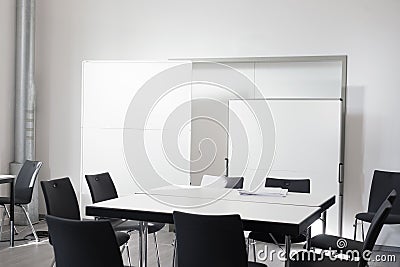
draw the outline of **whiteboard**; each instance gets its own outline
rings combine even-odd
[[[236,176],[244,175],[245,179],[245,187],[249,185],[247,177],[257,180],[265,180],[266,176],[281,178],[311,178],[311,194],[329,196],[334,195],[339,196],[339,184],[338,179],[339,175],[341,128],[341,114],[342,102],[338,100],[268,100],[275,128],[275,147],[272,165],[267,164],[269,157],[262,158],[260,163],[255,162],[260,152],[258,147],[250,144],[260,143],[260,135],[257,131],[257,125],[248,114],[249,105],[253,111],[257,111],[259,106],[265,103],[264,99],[256,100],[229,100],[229,123],[229,155],[238,154],[243,156],[238,161],[231,161],[229,165],[229,176]],[[339,219],[339,208],[336,204],[328,212],[328,225],[327,232],[334,234],[338,233]],[[242,120],[249,132],[248,137],[249,146],[243,146],[243,139],[240,144],[235,144],[234,136],[243,131],[237,120]],[[264,137],[270,137],[271,128],[261,129],[261,131],[267,133]],[[244,163],[239,161],[248,159],[250,163],[243,169]],[[270,124],[258,124],[262,127],[270,127]],[[271,149],[272,145],[267,143],[266,149]],[[263,117],[262,113],[257,117]]]

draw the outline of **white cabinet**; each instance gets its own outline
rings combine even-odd
[[[117,61],[85,61],[83,65],[81,143],[81,206],[84,213],[84,206],[91,202],[89,192],[84,175],[105,172],[110,172],[117,189],[119,195],[126,195],[138,191],[170,184],[189,184],[190,180],[191,98],[191,87],[190,83],[192,67],[190,62],[139,62]]]
[[[245,176],[245,187],[262,185],[266,176],[289,177],[310,177],[313,194],[335,194],[337,203],[328,213],[328,230],[332,233],[340,232],[340,206],[342,202],[339,181],[339,164],[343,164],[343,120],[345,113],[346,57],[338,56],[322,57],[304,57],[258,58],[223,60],[219,63],[200,61],[135,62],[121,61],[88,61],[83,63],[82,122],[82,164],[81,168],[82,182],[82,206],[90,201],[84,175],[89,173],[110,172],[120,194],[128,194],[140,190],[171,184],[200,184],[203,175],[225,175],[225,157],[230,159],[229,176]]]

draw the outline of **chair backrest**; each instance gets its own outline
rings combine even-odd
[[[243,189],[244,177],[226,177],[226,184],[225,188],[238,189]]]
[[[266,178],[265,187],[279,187],[284,189],[288,189],[289,192],[304,193],[310,193],[310,187],[311,187],[310,183],[310,179],[291,179],[271,178]]]
[[[23,165],[17,177],[15,184],[15,199],[18,200],[18,204],[27,204],[31,202],[34,185],[38,175],[40,169],[43,163],[39,161],[34,161],[26,160]]]
[[[201,185],[206,187],[219,188],[243,189],[244,178],[242,177],[232,177],[220,176],[204,175],[202,179]]]
[[[375,215],[370,225],[367,235],[363,244],[363,253],[368,250],[372,252],[373,248],[380,233],[385,222],[385,221],[392,209],[392,204],[395,200],[397,196],[396,190],[392,190],[380,206]],[[364,257],[360,257],[359,267],[363,267],[367,266],[368,261]]]
[[[122,267],[123,263],[115,235],[110,222],[106,221],[87,221],[73,220],[50,216],[46,216],[49,233],[51,236],[55,255],[55,259],[57,267],[83,266],[88,267]]]
[[[239,215],[220,215],[216,216],[200,215],[191,214],[179,212],[174,212],[173,215],[176,232],[177,250],[177,260],[178,266],[183,267],[187,266],[194,267],[230,267],[234,266],[239,267],[247,267],[247,256],[244,236],[243,232],[241,219]]]
[[[107,200],[117,198],[118,196],[115,186],[109,173],[107,173],[109,172],[91,175],[85,175],[86,180],[88,184],[93,204],[98,202]]]
[[[389,193],[394,189],[398,192],[400,192],[400,172],[392,172],[376,170],[375,169],[372,182],[370,190],[369,202],[368,207],[368,212],[376,212]],[[400,201],[396,201],[393,203],[392,214],[400,214]]]
[[[64,178],[56,179],[48,181],[41,181],[41,185],[43,192],[47,210],[47,214],[50,215],[63,218],[76,220],[80,220],[80,213],[79,206],[75,192],[73,187],[68,177]]]

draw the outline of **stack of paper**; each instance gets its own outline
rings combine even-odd
[[[251,195],[270,196],[277,196],[286,197],[287,193],[288,193],[288,189],[286,189],[275,187],[263,187],[255,191],[249,191],[242,189],[238,190],[241,195]]]

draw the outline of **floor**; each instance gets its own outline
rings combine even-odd
[[[38,243],[32,241],[22,240],[24,236],[30,233],[28,227],[17,227],[21,233],[15,238],[22,241],[16,241],[16,245],[13,249],[8,247],[8,242],[0,241],[0,267],[38,267],[51,266],[53,257],[53,250],[45,238]],[[157,236],[158,240],[161,262],[161,266],[172,266],[173,245],[172,245],[174,234],[167,231],[160,231]],[[281,249],[275,245],[258,243],[256,251],[268,251],[268,255],[271,256],[271,252],[275,250],[276,254],[272,253],[273,257],[269,257],[265,262],[269,267],[281,267],[285,264],[277,258]],[[129,243],[130,253],[132,260],[132,266],[137,266],[138,260],[138,238],[137,233],[133,233]],[[157,263],[155,255],[155,248],[153,239],[150,235],[149,240],[149,248],[148,267],[156,267]],[[399,259],[398,262],[372,263],[369,265],[372,267],[400,267],[400,253],[390,253]],[[40,230],[46,230],[46,225],[43,221],[35,225],[35,229]],[[123,252],[124,264],[129,265],[126,252]],[[5,232],[3,236],[4,240],[7,237],[9,232]],[[251,260],[253,253],[250,249]],[[5,231],[10,231],[6,227]],[[265,254],[260,254],[261,258]]]

